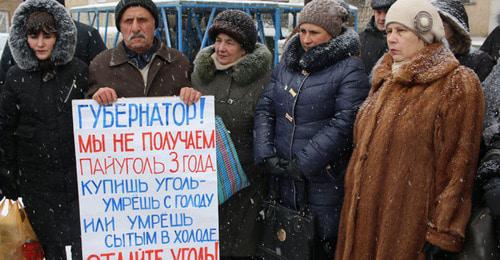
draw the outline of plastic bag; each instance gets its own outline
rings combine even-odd
[[[4,198],[0,202],[0,260],[7,260],[24,259],[23,250],[23,245],[28,242],[37,241],[36,235],[30,223],[26,213],[21,199],[16,200],[16,201]]]

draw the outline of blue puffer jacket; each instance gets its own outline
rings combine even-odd
[[[285,50],[283,59],[273,72],[271,80],[262,94],[256,108],[254,126],[254,150],[256,162],[261,163],[265,159],[275,155],[284,159],[296,159],[301,171],[307,178],[306,185],[283,178],[275,187],[279,187],[280,197],[284,205],[295,207],[304,198],[303,189],[307,187],[307,200],[310,208],[319,221],[318,229],[321,239],[332,239],[336,237],[338,221],[343,195],[343,174],[348,162],[352,146],[352,130],[357,110],[368,94],[369,86],[363,63],[359,57],[359,39],[354,31],[345,29],[342,34],[328,42],[314,47],[307,52],[302,49],[298,35],[292,38]]]

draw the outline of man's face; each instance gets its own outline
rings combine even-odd
[[[120,27],[124,42],[127,47],[133,51],[137,53],[143,53],[152,47],[154,39],[155,23],[155,19],[147,9],[138,6],[134,6],[126,9],[121,18],[120,23]]]
[[[374,12],[375,24],[378,30],[383,31],[385,31],[385,19],[387,12],[387,10],[383,9],[375,9]]]

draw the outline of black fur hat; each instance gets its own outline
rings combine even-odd
[[[220,33],[224,33],[231,37],[238,42],[247,53],[251,53],[255,48],[256,43],[257,39],[257,31],[254,23],[252,19],[249,15],[244,12],[237,10],[225,10],[217,15],[212,25],[209,30],[209,37],[211,41],[215,41],[216,36]]]
[[[123,14],[128,7],[137,6],[143,7],[144,8],[149,11],[154,18],[155,20],[155,27],[156,29],[159,25],[158,16],[159,16],[159,12],[157,7],[152,0],[120,0],[117,4],[115,8],[115,24],[119,32],[120,30],[120,21]]]
[[[371,8],[376,10],[381,9],[389,9],[391,6],[396,0],[372,0],[371,3]]]

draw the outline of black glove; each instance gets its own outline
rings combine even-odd
[[[423,249],[423,252],[424,250],[426,256],[426,260],[435,260],[448,259],[449,255],[450,257],[450,252],[444,250],[439,247],[432,244],[428,242],[425,242]]]
[[[483,184],[484,197],[486,205],[490,208],[492,214],[496,217],[500,217],[500,177],[494,177],[489,180],[484,186]]]
[[[276,156],[272,156],[274,157],[269,157],[265,159],[264,164],[265,169],[269,174],[276,175],[280,176],[285,174],[286,172],[286,167],[288,163],[288,161],[280,158]]]
[[[18,200],[16,199],[20,196],[19,195],[16,183],[11,171],[5,169],[1,169],[0,172],[0,195],[1,193],[0,199],[4,196],[9,199]]]
[[[479,182],[479,185],[483,185],[487,182],[492,178],[496,177],[500,177],[500,155],[496,154],[492,154],[490,155],[486,155],[487,159],[483,162],[481,164],[478,169],[477,173],[477,177],[476,177]]]
[[[304,176],[300,170],[300,168],[298,164],[297,159],[293,159],[289,161],[288,160],[288,164],[286,167],[287,177],[288,177],[295,180],[302,181],[304,180]]]

